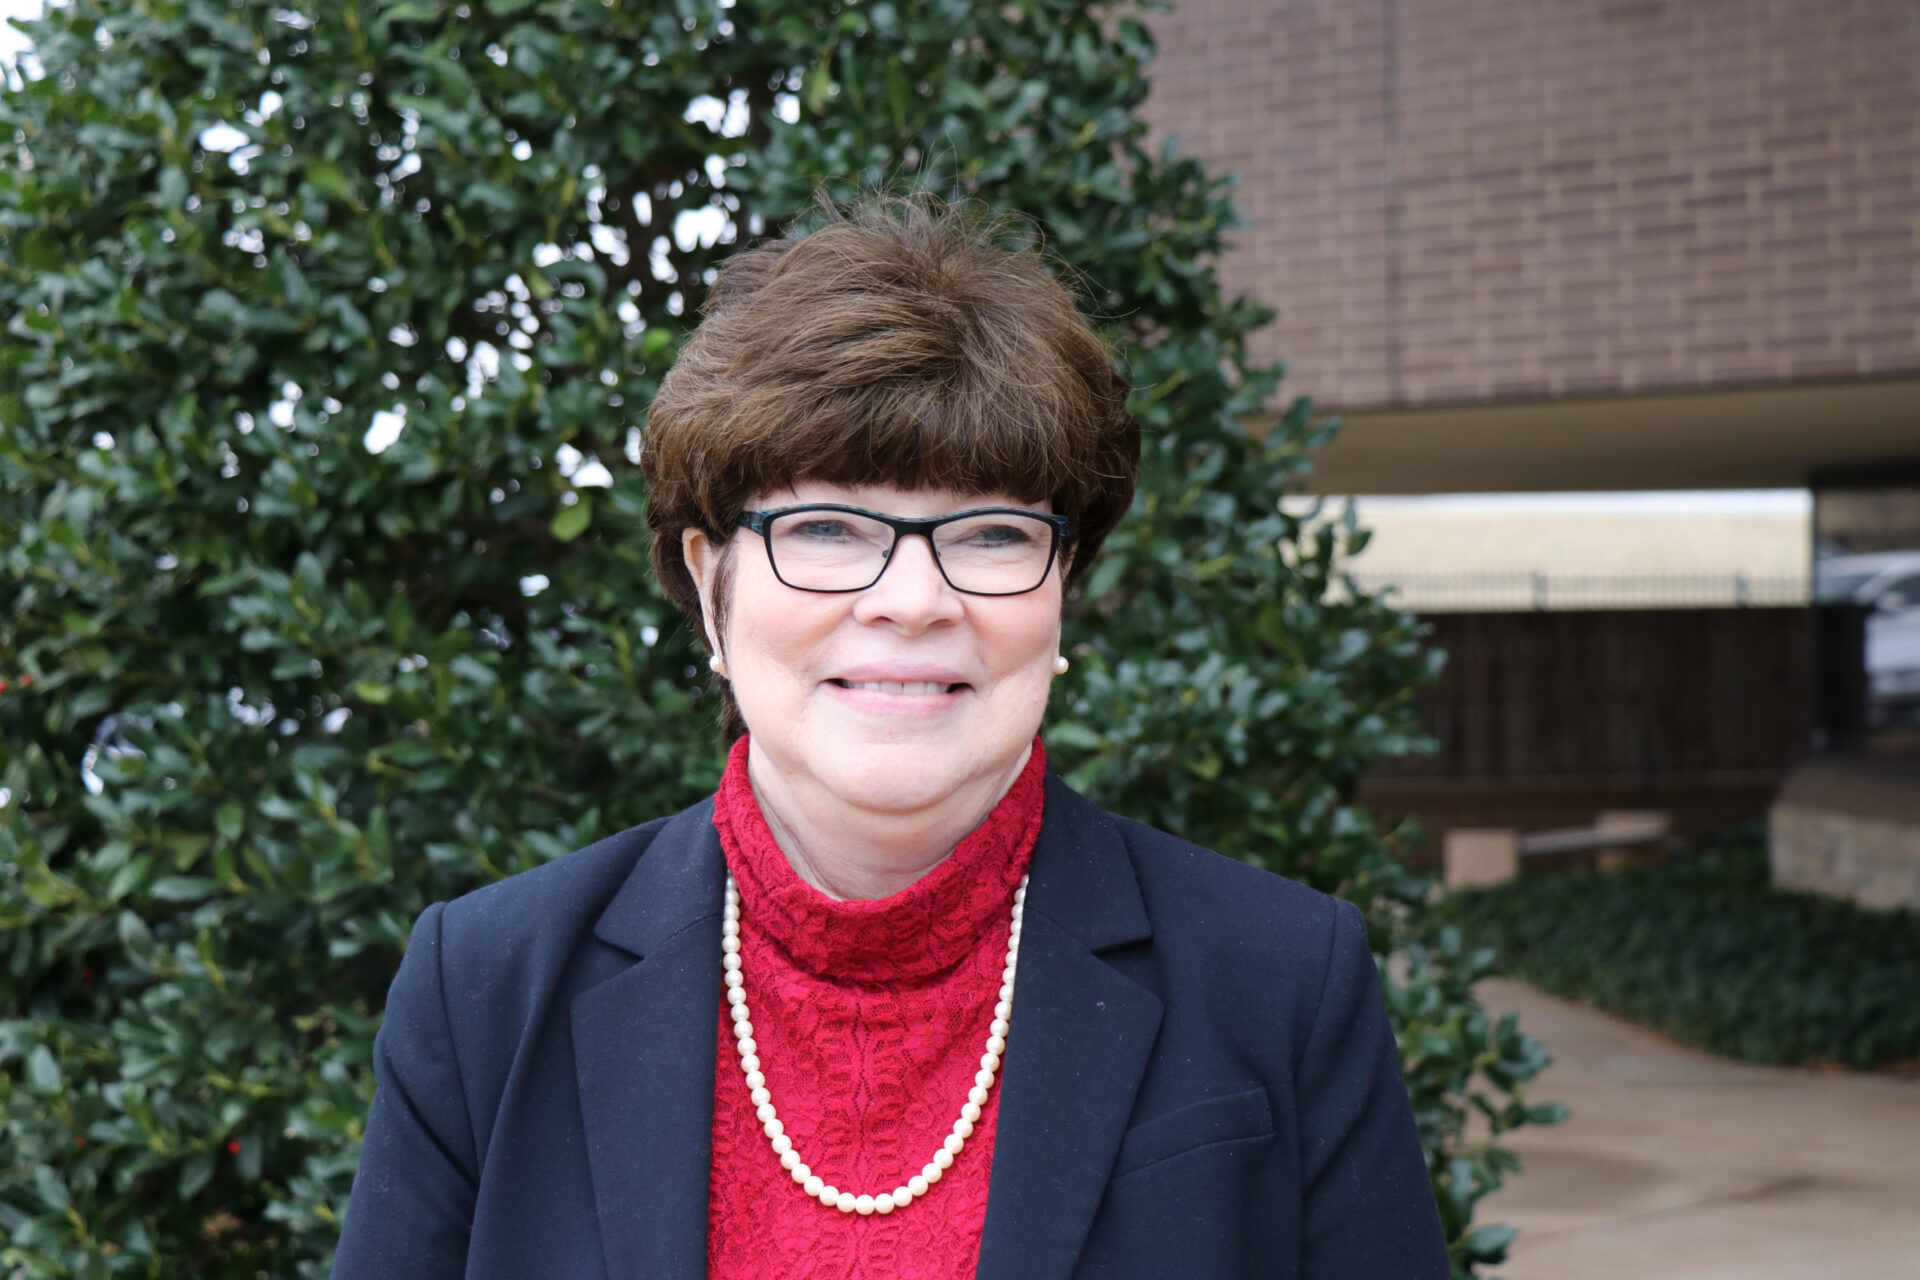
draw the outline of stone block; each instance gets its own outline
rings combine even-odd
[[[1447,831],[1443,844],[1443,875],[1445,887],[1449,890],[1494,886],[1518,877],[1520,860],[1518,833],[1510,829],[1480,828],[1458,828]]]
[[[1781,888],[1847,898],[1864,908],[1884,910],[1903,908],[1920,912],[1920,826],[1880,817],[1809,807],[1784,801],[1773,806],[1769,816],[1770,859],[1773,882]]]

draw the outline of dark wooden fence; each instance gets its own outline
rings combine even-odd
[[[1360,798],[1385,819],[1414,815],[1434,832],[1455,826],[1553,827],[1591,821],[1602,808],[1660,808],[1672,811],[1676,830],[1695,839],[1763,814],[1784,775],[1813,749],[1822,705],[1814,612],[1805,608],[1710,608],[1706,609],[1429,614],[1434,644],[1449,654],[1444,675],[1420,700],[1421,720],[1440,746],[1437,755],[1385,761],[1362,786]]]

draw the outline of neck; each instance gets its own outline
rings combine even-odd
[[[1032,749],[1030,743],[1006,769],[971,779],[936,804],[907,813],[861,808],[804,783],[795,784],[748,744],[748,777],[768,828],[797,875],[831,899],[844,901],[881,899],[905,890],[946,859],[961,840],[983,822],[1025,768]]]

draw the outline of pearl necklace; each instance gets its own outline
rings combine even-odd
[[[843,1191],[819,1177],[794,1147],[775,1111],[761,1066],[746,1001],[741,959],[739,894],[731,874],[726,881],[723,927],[723,980],[740,1064],[758,1119],[777,1159],[808,1196],[844,1213],[888,1214],[925,1195],[955,1161],[979,1120],[1000,1067],[1008,1033],[1027,882],[1024,874],[1015,892],[1006,962],[984,1052],[966,1101],[950,1132],[922,1170],[889,1192],[871,1196]]]

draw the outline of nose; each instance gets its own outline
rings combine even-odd
[[[878,580],[856,599],[854,612],[859,621],[875,623],[889,622],[917,631],[940,622],[960,618],[964,607],[958,593],[949,586],[935,561],[930,543],[923,535],[902,536],[896,544],[887,565]]]

